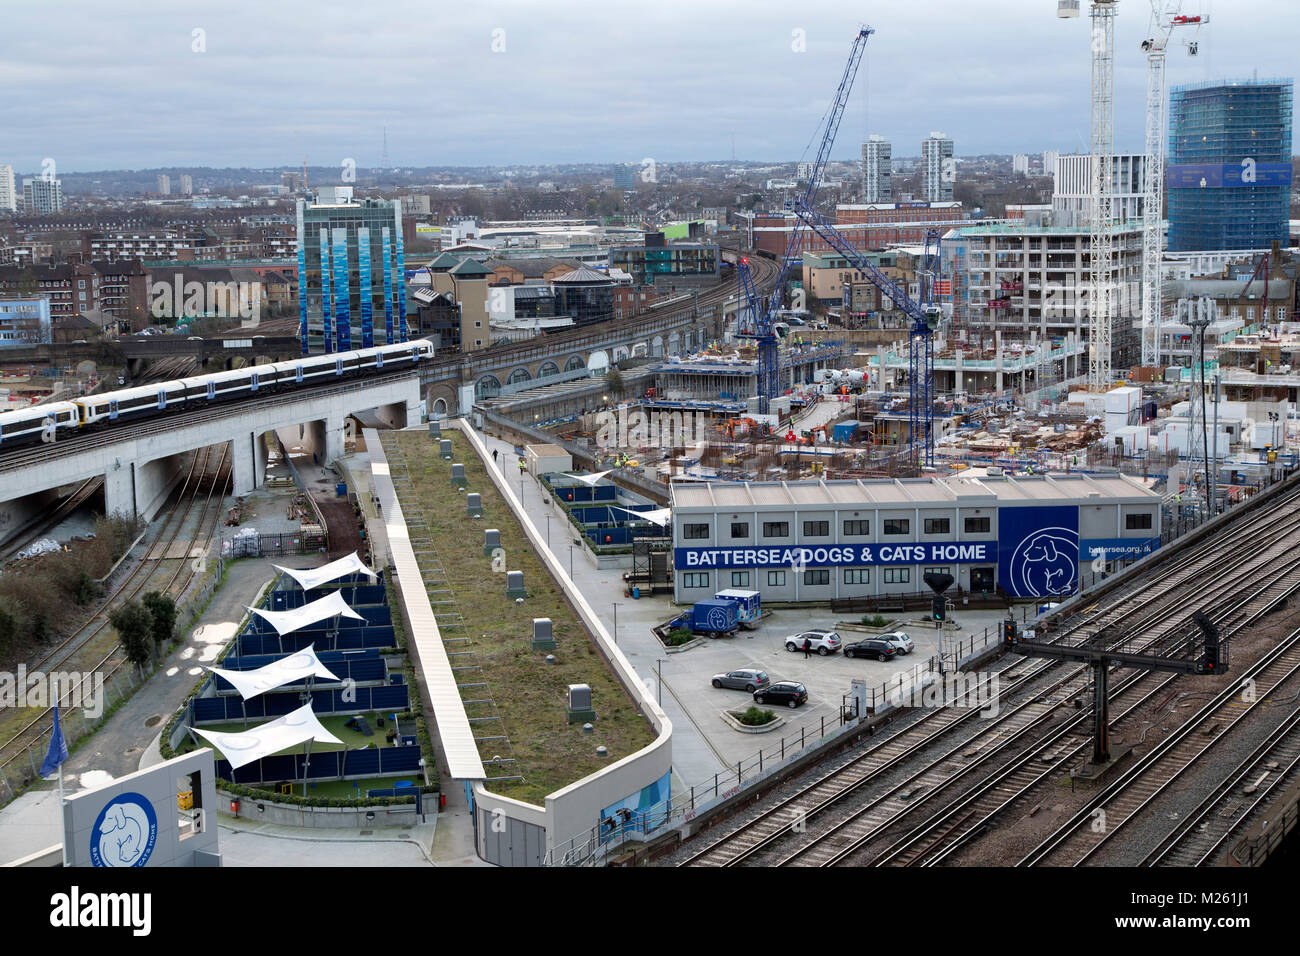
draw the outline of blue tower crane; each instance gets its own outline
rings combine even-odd
[[[781,306],[788,277],[796,258],[801,259],[802,230],[796,227],[791,232],[773,291],[765,303],[755,297],[747,263],[741,261],[737,271],[748,301],[739,303],[737,336],[755,340],[758,350],[758,383],[759,413],[770,413],[770,402],[779,392],[779,341],[775,331],[776,315]],[[800,207],[812,208],[865,47],[866,40],[875,30],[864,26],[858,31],[834,99],[827,113],[823,137],[807,183],[801,194],[791,202],[796,211]]]
[[[848,242],[830,222],[810,207],[796,204],[796,214],[814,231],[861,273],[913,321],[909,334],[910,369],[909,422],[909,443],[913,459],[918,465],[934,466],[934,430],[933,413],[934,391],[933,333],[938,326],[941,310],[934,302],[941,261],[941,234],[936,229],[927,232],[921,267],[918,274],[919,302],[913,301],[904,287],[886,275]],[[880,371],[883,383],[883,367]]]

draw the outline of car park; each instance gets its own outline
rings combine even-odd
[[[809,645],[809,649],[823,656],[834,653],[842,647],[842,640],[836,631],[810,630],[788,636],[785,640],[785,648],[791,652],[797,652],[804,649],[805,641]]]
[[[844,646],[843,651],[845,657],[862,657],[871,658],[881,661],[888,661],[900,653],[895,645],[879,638],[869,638]]]
[[[726,673],[714,675],[712,682],[712,687],[744,690],[752,693],[770,685],[770,680],[766,672],[755,668],[744,668],[730,671]]]
[[[785,704],[792,709],[808,701],[807,687],[800,683],[789,681],[779,681],[772,684],[768,687],[754,692],[754,699],[757,703],[764,704],[768,703]]]
[[[899,653],[904,655],[911,654],[915,649],[915,643],[906,632],[897,631],[879,634],[879,639],[890,643],[897,648]]]

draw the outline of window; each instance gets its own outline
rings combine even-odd
[[[928,518],[924,519],[924,533],[928,535],[933,534],[950,534],[950,518],[944,518]]]
[[[789,522],[763,522],[763,536],[769,538],[789,536]]]
[[[705,539],[709,537],[709,525],[706,523],[692,523],[683,525],[683,539]]]
[[[778,587],[785,586],[786,582],[786,572],[782,570],[776,571],[767,571],[767,585],[770,587]]]
[[[829,535],[829,520],[811,520],[803,522],[803,535],[806,537],[820,537]]]
[[[910,519],[884,519],[883,526],[883,533],[886,535],[905,535],[910,533]]]
[[[885,568],[883,571],[883,582],[887,584],[900,583],[908,583],[910,580],[910,568]]]
[[[869,568],[846,568],[844,571],[844,584],[865,584],[869,583]]]
[[[1153,516],[1149,513],[1131,514],[1126,515],[1126,530],[1150,530],[1153,526]]]
[[[945,565],[941,567],[925,567],[923,570],[923,575],[928,574],[939,574],[948,573],[948,569]]]
[[[805,570],[803,576],[803,583],[806,585],[828,585],[830,582],[829,569],[812,569],[810,570]]]
[[[845,536],[858,535],[870,535],[870,524],[869,520],[848,519],[843,522],[843,532]]]
[[[733,571],[731,575],[731,586],[735,588],[749,588],[750,574],[748,571]]]
[[[745,538],[749,536],[749,526],[748,522],[732,522],[730,528],[730,534],[732,538]]]
[[[983,517],[968,517],[964,518],[964,532],[968,534],[973,533],[989,533],[991,530],[991,517],[985,516]]]
[[[707,588],[709,585],[709,575],[707,572],[683,573],[683,587],[687,589],[698,588]]]

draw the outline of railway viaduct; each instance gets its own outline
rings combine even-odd
[[[346,420],[362,411],[391,428],[421,421],[423,408],[418,384],[411,372],[396,373],[312,388],[303,392],[274,393],[206,409],[137,420],[100,431],[16,450],[0,460],[0,539],[6,537],[49,504],[49,490],[104,476],[105,512],[149,520],[157,513],[180,474],[184,454],[211,445],[229,443],[234,495],[246,494],[264,482],[268,453],[266,434],[276,430],[299,427],[305,443],[326,462],[343,454]]]

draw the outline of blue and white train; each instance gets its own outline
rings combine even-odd
[[[415,366],[434,357],[434,347],[427,339],[338,353],[304,357],[283,362],[253,366],[92,395],[68,401],[33,406],[17,411],[0,413],[0,449],[33,442],[59,440],[70,435],[116,423],[152,417],[182,410],[193,410],[223,402],[352,378],[390,369]]]

